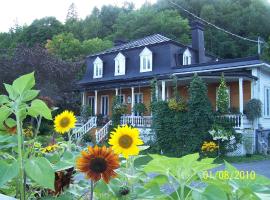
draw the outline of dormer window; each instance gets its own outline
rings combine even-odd
[[[140,72],[147,72],[152,71],[152,61],[153,55],[151,51],[146,47],[145,47],[143,51],[140,54]]]
[[[114,60],[115,60],[115,76],[120,75],[124,75],[125,73],[125,57],[122,53],[118,53],[118,55],[116,56]]]
[[[94,65],[93,78],[102,78],[103,74],[103,61],[98,57],[97,57],[94,62]]]
[[[191,54],[189,50],[190,49],[186,49],[183,54],[183,65],[190,65],[191,63]]]

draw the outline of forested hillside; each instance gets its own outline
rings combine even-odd
[[[49,16],[41,19],[36,19],[28,26],[17,26],[11,27],[10,31],[5,33],[0,33],[0,71],[5,70],[5,73],[0,73],[0,80],[8,81],[14,78],[8,74],[14,74],[14,68],[18,68],[15,72],[22,73],[26,70],[39,70],[41,66],[46,67],[44,63],[49,56],[56,57],[55,59],[62,60],[68,63],[80,61],[81,64],[85,56],[102,50],[111,47],[116,39],[129,40],[143,37],[155,33],[160,33],[184,44],[190,44],[191,40],[190,29],[189,24],[193,18],[185,12],[169,2],[169,0],[158,0],[156,4],[151,5],[146,3],[139,9],[135,9],[133,3],[127,3],[122,7],[117,7],[109,5],[104,6],[100,9],[94,8],[85,19],[79,19],[77,14],[76,5],[72,4],[67,12],[66,22],[62,23],[54,17]],[[172,0],[202,18],[227,30],[242,36],[256,40],[259,36],[269,43],[270,29],[270,3],[266,0]],[[257,44],[235,38],[210,26],[206,26],[205,34],[206,48],[207,51],[222,58],[232,58],[253,55],[257,53]],[[47,57],[35,62],[30,59],[36,48],[41,52],[40,48],[49,53]],[[28,56],[20,59],[16,57],[21,50]],[[269,49],[264,46],[264,54],[269,56]],[[4,66],[12,66],[13,71],[8,72],[9,68]],[[82,67],[78,67],[76,72],[79,72]],[[63,63],[57,67],[62,68]],[[66,70],[65,73],[71,73]]]

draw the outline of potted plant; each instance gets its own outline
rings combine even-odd
[[[141,116],[146,112],[147,112],[147,110],[146,106],[142,103],[136,103],[134,106],[133,111],[139,113],[140,117]]]

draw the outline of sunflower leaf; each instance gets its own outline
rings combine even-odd
[[[49,161],[45,158],[43,157],[40,157],[36,158],[28,159],[25,164],[25,169],[27,176],[31,178],[34,181],[43,187],[48,188],[53,190],[55,189],[54,186],[55,175],[54,170],[51,165]]]
[[[39,99],[36,99],[32,101],[31,105],[28,109],[28,113],[30,116],[37,117],[39,115],[40,115],[45,118],[49,120],[52,120],[51,110],[48,107],[43,101]]]

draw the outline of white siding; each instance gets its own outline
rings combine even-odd
[[[257,77],[259,78],[258,80],[257,91],[255,93],[254,98],[258,98],[258,97],[255,96],[259,96],[259,99],[260,99],[263,105],[262,108],[262,116],[259,120],[259,124],[265,129],[270,129],[270,117],[268,117],[264,116],[264,112],[265,96],[264,91],[265,93],[265,87],[270,87],[270,72],[268,72],[262,69],[258,68],[258,73]]]

